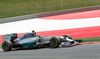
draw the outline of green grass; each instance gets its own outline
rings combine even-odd
[[[100,41],[100,37],[95,37],[93,38],[83,38],[83,40],[82,38],[83,42],[91,42],[96,41]]]
[[[2,48],[2,45],[0,45],[0,48]]]
[[[0,0],[0,18],[4,18],[18,16],[32,14],[45,12],[56,11],[61,10],[65,10],[75,8],[85,7],[92,6],[100,5],[100,0]]]
[[[84,41],[82,42],[91,42],[96,41],[100,41],[100,37],[94,37],[90,38],[78,38],[81,39]],[[77,40],[76,38],[75,40]]]

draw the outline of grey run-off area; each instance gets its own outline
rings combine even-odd
[[[1,50],[0,53],[0,59],[100,59],[100,44],[92,44],[90,45],[82,45],[71,47],[62,47],[54,49],[48,48],[38,49],[34,49],[22,50],[18,50],[7,52],[5,52]]]

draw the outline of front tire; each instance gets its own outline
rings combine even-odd
[[[50,47],[54,48],[58,48],[60,44],[60,40],[58,38],[54,37],[51,38],[49,43]]]
[[[5,51],[11,51],[12,49],[11,44],[9,42],[5,41],[4,41],[2,45],[2,49]]]

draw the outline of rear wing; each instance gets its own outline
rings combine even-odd
[[[17,38],[17,33],[12,33],[14,34],[9,34],[3,35],[2,40],[3,38],[3,42],[6,41],[7,41],[11,42],[12,40]]]

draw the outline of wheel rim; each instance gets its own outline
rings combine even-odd
[[[50,41],[50,43],[49,43],[52,48],[55,48],[59,46],[59,43],[57,38],[53,37]]]
[[[5,50],[8,50],[9,45],[6,43],[3,45],[3,49]]]
[[[50,42],[51,46],[54,46],[56,44],[56,40],[53,40],[53,38]]]
[[[4,51],[10,51],[11,49],[10,44],[9,43],[5,41],[4,43],[3,41],[2,48]]]

